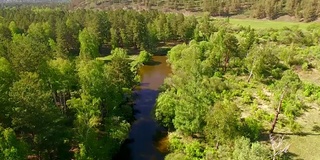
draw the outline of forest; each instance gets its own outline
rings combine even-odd
[[[162,47],[170,43],[177,44],[166,53],[172,72],[160,89],[161,93],[157,99],[154,114],[155,119],[168,130],[169,152],[165,159],[171,160],[188,159],[235,159],[240,160],[291,159],[293,154],[287,154],[290,145],[286,143],[282,133],[297,135],[310,133],[298,120],[312,109],[318,110],[320,102],[320,88],[318,80],[305,79],[300,73],[305,72],[317,73],[320,68],[320,24],[313,23],[306,30],[296,27],[258,30],[250,27],[236,26],[229,23],[227,19],[214,19],[208,14],[199,17],[193,16],[185,16],[181,13],[165,13],[155,10],[138,11],[121,9],[102,11],[95,10],[37,7],[5,7],[0,9],[0,159],[16,160],[23,159],[71,159],[84,160],[113,159],[128,136],[133,118],[132,104],[134,87],[139,84],[139,68],[150,61],[151,55],[166,51]],[[320,127],[314,122],[312,134],[317,135]]]
[[[190,13],[207,12],[212,16],[222,16],[224,17],[238,15],[242,15],[248,17],[262,19],[264,18],[269,19],[275,19],[280,17],[286,15],[293,17],[297,20],[307,22],[313,21],[319,18],[320,12],[320,2],[317,0],[93,0],[72,0],[70,5],[74,8],[99,8],[108,9],[119,8],[134,9],[147,10],[152,9],[161,10],[167,12],[178,12],[183,13],[192,12]]]

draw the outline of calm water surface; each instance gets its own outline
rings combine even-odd
[[[135,93],[136,97],[135,101],[134,110],[136,121],[132,125],[130,133],[129,138],[125,144],[122,148],[119,155],[114,159],[133,160],[163,160],[164,158],[167,147],[167,140],[166,133],[165,129],[158,125],[156,121],[153,118],[152,112],[158,95],[158,88],[162,85],[165,78],[171,71],[169,67],[166,62],[166,56],[153,56],[153,63],[142,67],[139,72],[141,78],[141,82],[140,86],[136,88]]]

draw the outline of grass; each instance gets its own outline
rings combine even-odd
[[[285,27],[290,27],[297,26],[301,29],[305,29],[313,23],[293,22],[276,21],[266,20],[248,19],[238,19],[230,18],[229,21],[232,24],[242,26],[251,26],[252,28],[259,29],[266,29],[270,28],[277,29],[281,29]]]
[[[320,154],[320,108],[316,101],[309,100],[305,102],[308,106],[302,115],[297,118],[296,121],[301,127],[300,132],[294,133],[290,131],[289,126],[283,126],[282,128],[279,122],[276,127],[275,132],[285,135],[285,144],[290,144],[288,156],[289,154],[290,159],[309,160],[319,160]],[[274,111],[271,107],[272,95],[267,90],[267,86],[259,83],[255,83],[253,79],[251,82],[252,86],[244,87],[243,85],[242,88],[251,95],[258,102],[257,107],[254,111],[256,113],[260,109],[265,112],[271,114],[273,119]],[[316,84],[320,86],[320,78],[319,73],[316,69],[311,71],[302,71],[298,72],[299,76],[303,82],[307,82]],[[245,117],[252,113],[251,107],[248,107],[248,104],[244,104],[240,101],[237,101],[243,112],[243,116]],[[262,124],[266,130],[270,127],[270,122],[269,122],[261,117],[259,120],[267,122]],[[269,143],[269,139],[262,136],[262,141]],[[261,93],[258,93],[259,89]],[[246,108],[242,107],[246,105]],[[238,81],[243,81],[241,80],[238,79]]]
[[[111,61],[112,55],[107,55],[109,56],[100,57],[95,58],[98,60],[107,61]],[[128,58],[129,60],[133,60],[132,61],[137,59],[138,55],[129,55]]]
[[[287,136],[289,137],[288,142],[291,144],[289,150],[290,153],[293,153],[293,158],[296,159],[314,160],[318,160],[320,156],[320,131],[318,127],[319,127],[320,123],[320,111],[318,106],[313,106],[309,111],[304,114],[304,115],[297,119],[297,121],[301,126],[302,124],[302,133],[299,135],[295,134]]]
[[[304,112],[304,114],[297,118],[296,121],[302,127],[300,133],[292,133],[286,132],[289,133],[285,136],[288,138],[287,141],[290,144],[289,153],[292,157],[292,159],[319,160],[320,154],[320,108],[317,102],[309,102],[306,104],[310,107]],[[310,71],[296,71],[301,79],[302,81],[315,84],[320,86],[320,80],[319,82],[320,77],[317,70]]]
[[[298,70],[295,72],[297,72],[301,80],[306,82],[311,83],[318,85],[320,85],[320,71],[316,69],[312,69],[309,71]]]

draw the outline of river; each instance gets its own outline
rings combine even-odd
[[[166,56],[153,56],[153,62],[149,65],[145,65],[139,69],[139,73],[141,80],[140,86],[135,89],[135,96],[134,115],[136,120],[132,125],[129,137],[122,148],[119,154],[115,159],[126,160],[163,160],[166,152],[167,152],[167,141],[166,130],[162,127],[157,124],[153,117],[153,110],[155,105],[156,99],[159,93],[158,89],[163,83],[165,78],[171,71],[170,67],[166,64]]]

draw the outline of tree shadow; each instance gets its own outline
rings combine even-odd
[[[314,125],[312,129],[312,131],[316,132],[320,132],[320,126],[316,125]]]
[[[281,158],[284,160],[294,160],[292,159],[297,160],[304,160],[299,158],[299,159],[296,158],[298,155],[294,153],[290,152],[286,152],[288,153],[284,153],[284,154]]]
[[[145,63],[145,65],[152,66],[160,65],[162,63],[157,61],[151,60],[149,62]]]
[[[320,136],[320,133],[315,133],[301,132],[293,133],[279,132],[275,132],[274,134],[286,135],[290,135],[303,136]]]
[[[142,87],[146,87],[150,85],[150,83],[140,83],[140,85],[138,86]]]
[[[129,145],[129,144],[134,142],[134,139],[129,139],[129,138],[125,140],[122,144],[120,148],[120,151],[111,158],[114,160],[127,160],[131,159],[131,156],[132,152],[128,145]]]
[[[161,144],[163,139],[166,137],[166,129],[160,126],[154,119],[152,115],[153,114],[152,109],[153,111],[156,101],[156,99],[159,93],[157,90],[147,89],[141,89],[135,91],[134,100],[135,98],[135,103],[133,108],[134,112],[135,121],[132,123],[130,132],[129,137],[125,140],[117,154],[113,158],[114,160],[137,159],[146,160],[154,158],[157,159],[164,159],[165,153],[162,152],[158,147],[166,149],[166,145]],[[149,84],[145,83],[144,86]]]

